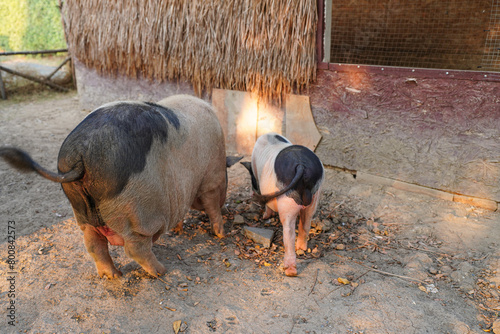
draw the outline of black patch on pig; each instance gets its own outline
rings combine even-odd
[[[291,145],[280,151],[276,158],[274,167],[278,182],[286,186],[291,183],[296,173],[297,166],[301,165],[305,167],[303,176],[296,186],[285,194],[292,199],[299,205],[307,206],[311,204],[312,197],[317,189],[317,185],[323,177],[323,169],[322,164],[318,157],[310,150],[303,146],[299,145]]]
[[[253,172],[253,170],[250,162],[241,162],[241,163],[249,172],[251,177],[252,187],[254,191],[258,194],[260,194],[260,188],[258,183]]]
[[[146,159],[154,140],[159,140],[163,143],[167,142],[169,129],[180,129],[180,121],[173,111],[157,104],[148,103],[121,102],[99,108],[87,116],[70,134],[64,142],[59,153],[58,167],[61,172],[65,172],[71,169],[79,161],[83,162],[85,170],[83,185],[86,191],[93,199],[96,206],[101,199],[114,197],[121,193],[128,182],[131,175],[142,172],[146,164]]]
[[[178,130],[180,126],[180,123],[178,118],[176,114],[171,110],[155,103],[150,102],[146,102],[144,103],[152,107],[157,111],[161,112],[163,115],[169,122],[172,125]]]
[[[275,135],[275,138],[279,141],[285,143],[289,143],[289,141],[285,138],[279,135]]]
[[[226,156],[226,168],[228,168],[232,166],[238,162],[243,158],[243,156],[239,157],[235,156]]]

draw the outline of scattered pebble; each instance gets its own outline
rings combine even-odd
[[[235,215],[234,217],[233,224],[240,225],[238,224],[243,224],[245,223],[244,218],[243,216],[239,215]]]

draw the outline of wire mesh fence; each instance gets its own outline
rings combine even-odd
[[[485,48],[482,60],[482,69],[490,71],[500,71],[500,0],[492,0],[490,19],[488,32],[485,43]]]
[[[440,1],[420,0],[405,1],[397,0],[332,0],[331,19],[330,63],[341,63],[447,69],[500,71],[500,0],[444,0]]]

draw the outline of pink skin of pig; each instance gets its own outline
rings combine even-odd
[[[285,276],[297,276],[296,255],[295,250],[307,250],[307,244],[312,218],[317,208],[320,196],[324,172],[322,164],[312,151],[302,146],[292,144],[285,138],[275,133],[269,133],[258,138],[252,153],[251,169],[248,163],[244,164],[252,176],[253,192],[260,193],[260,201],[266,203],[263,218],[268,219],[276,211],[283,226],[283,239],[285,251],[284,264]],[[295,187],[281,195],[269,199],[290,185],[291,178],[297,177],[299,164],[303,170],[303,174]],[[297,217],[299,221],[297,242],[295,242],[295,229]],[[289,177],[285,182],[287,172]]]

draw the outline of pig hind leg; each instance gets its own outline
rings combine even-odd
[[[221,207],[224,202],[224,192],[217,188],[203,193],[199,198],[203,209],[209,217],[211,225],[212,231],[215,235],[221,238],[224,237],[224,225],[221,212]]]
[[[96,211],[92,203],[92,199],[86,192],[81,182],[73,182],[69,183],[63,183],[62,187],[71,204],[76,220],[84,235],[84,243],[87,250],[94,260],[99,276],[101,277],[105,276],[110,279],[116,278],[122,276],[121,272],[117,270],[110,256],[108,248],[108,241],[106,237],[97,231],[93,225],[97,225],[102,223],[99,216],[95,214]]]
[[[300,207],[294,202],[294,200],[285,196],[280,197],[282,198],[278,198],[278,211],[281,222],[283,226],[283,240],[285,251],[283,266],[285,270],[285,275],[290,276],[297,276],[295,245],[295,229],[297,217],[300,211]]]
[[[84,234],[84,243],[88,252],[94,260],[99,276],[101,277],[105,276],[109,279],[117,278],[123,275],[119,270],[117,270],[110,256],[108,248],[108,241],[105,236],[97,232],[94,227],[87,224],[80,224],[80,228],[81,228]]]
[[[141,235],[135,232],[132,237],[124,238],[124,246],[126,254],[140,265],[147,272],[151,275],[155,277],[162,275],[166,272],[166,268],[158,261],[152,250],[153,241],[153,237]]]
[[[308,237],[311,225],[311,221],[316,211],[320,193],[318,190],[314,196],[313,196],[311,204],[305,208],[300,211],[300,216],[298,230],[298,235],[296,247],[296,250],[302,249],[303,251],[307,250],[307,245]]]

